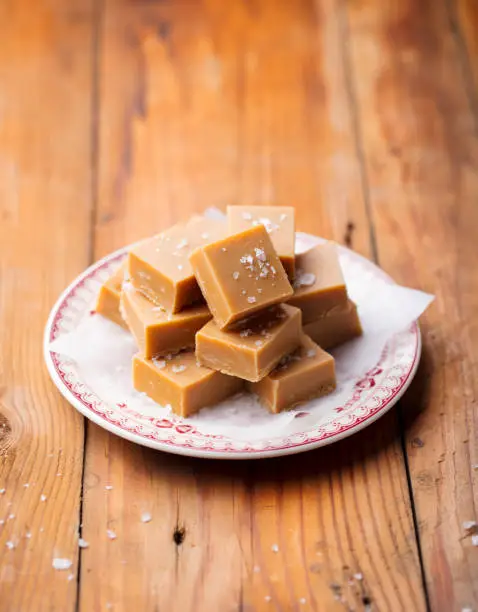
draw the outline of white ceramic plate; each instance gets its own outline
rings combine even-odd
[[[417,369],[421,351],[421,338],[418,323],[414,324],[388,341],[377,364],[361,380],[356,380],[350,398],[331,412],[316,426],[304,426],[304,430],[275,437],[252,441],[236,440],[223,436],[209,434],[173,415],[166,418],[158,418],[128,410],[122,404],[110,405],[89,389],[73,361],[49,350],[50,343],[62,334],[72,331],[84,317],[89,315],[99,288],[126,255],[126,248],[110,255],[91,266],[75,279],[60,297],[52,310],[46,326],[44,340],[44,357],[53,382],[68,401],[87,418],[112,433],[139,444],[167,452],[205,458],[238,459],[263,458],[304,452],[342,439],[362,429],[375,421],[395,404],[408,387]],[[347,249],[342,249],[341,255],[353,259],[354,265],[359,265],[372,275],[393,282],[382,270],[361,256]]]

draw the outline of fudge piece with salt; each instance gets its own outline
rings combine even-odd
[[[301,313],[299,309],[286,305],[277,305],[269,308],[249,322],[246,328],[233,330],[220,330],[215,321],[211,321],[202,328],[196,335],[196,355],[199,363],[213,369],[251,381],[258,381],[268,374],[277,364],[283,356],[291,352],[299,345],[302,332],[301,325]]]
[[[123,283],[123,288],[121,296],[121,312],[129,327],[143,356],[147,359],[166,354],[177,352],[186,348],[195,348],[195,333],[213,317],[205,304],[189,307],[176,314],[168,313],[160,307],[156,306],[141,294],[135,290],[131,283]]]
[[[346,306],[348,299],[345,281],[339,261],[337,249],[335,243],[327,242],[296,256],[296,276],[294,282],[294,295],[286,302],[301,309],[303,322],[304,325],[319,318],[332,309]]]
[[[154,401],[164,406],[170,405],[173,413],[186,418],[204,407],[213,405],[240,391],[244,384],[242,380],[199,365],[196,361],[194,351],[186,351],[178,354],[156,359],[149,360],[138,353],[133,359],[133,386],[137,391],[145,393]]]
[[[296,407],[305,402],[331,393],[336,387],[335,364],[333,357],[319,347],[307,336],[303,335],[300,347],[293,353],[285,357],[275,369],[267,376],[257,383],[248,383],[248,389],[259,396],[260,401],[270,412],[275,413]]]
[[[265,308],[292,298],[293,290],[278,256],[274,249],[269,235],[262,224],[249,229],[198,248],[190,254],[190,260],[193,270],[216,323],[219,329],[229,328],[245,318]]]
[[[201,293],[189,261],[189,256],[193,249],[208,243],[215,241],[227,234],[226,224],[222,221],[208,219],[201,217],[193,217],[189,223],[177,225],[150,239],[141,242],[131,248],[128,260],[128,268],[129,276],[134,288],[155,304],[168,312],[177,313],[187,306],[196,302],[203,301]]]
[[[289,278],[293,281],[295,266],[295,256],[294,252],[295,242],[295,211],[293,207],[266,206],[228,206],[227,211],[229,230],[230,233],[236,233],[261,224],[264,226],[270,237],[273,245],[280,259]]]

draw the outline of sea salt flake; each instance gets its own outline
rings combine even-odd
[[[71,581],[74,580],[75,576],[72,572],[71,574],[69,574],[67,578],[69,580],[67,581]]]
[[[109,491],[112,490],[113,490],[113,485],[105,485],[105,490]]]
[[[254,261],[252,255],[248,254],[249,255],[245,255],[240,258],[240,262],[248,268],[249,266],[252,270],[252,265]]]
[[[234,280],[238,280],[240,275],[239,272],[235,271],[236,272],[233,272],[232,276]]]
[[[266,218],[259,218],[258,223],[263,225],[268,233],[271,233],[275,231],[279,228],[279,225],[273,223],[270,219]]]
[[[279,546],[276,544],[274,544],[271,546],[271,550],[276,553],[280,552],[279,551]]]
[[[243,212],[242,214],[242,218],[245,220],[252,220],[252,216],[251,213],[247,212]]]
[[[15,514],[11,514],[8,516],[9,517],[7,518],[11,520],[15,518]]]
[[[186,366],[184,365],[173,365],[171,369],[173,373],[179,373],[183,372],[186,368]]]
[[[315,349],[311,349],[307,351],[306,355],[308,358],[312,358],[312,357],[316,356],[316,351]]]
[[[7,489],[3,488],[1,489],[0,490],[0,494],[2,495],[7,491],[5,490]]]
[[[252,330],[248,329],[245,329],[240,332],[240,337],[247,337],[252,334]]]
[[[255,254],[258,260],[262,262],[265,262],[267,259],[265,252],[262,248],[255,247]]]
[[[311,273],[304,273],[299,271],[297,277],[294,282],[294,288],[299,288],[305,286],[311,286],[315,283],[316,279],[315,275]]]
[[[7,541],[6,543],[6,547],[10,550],[12,550],[14,549],[16,545],[11,541]]]
[[[179,269],[177,270],[181,270],[183,269],[183,265],[182,264],[178,264],[177,268]]]
[[[478,546],[478,534],[473,534],[471,538],[472,544],[474,546]]]
[[[3,525],[5,521],[3,520],[5,519],[0,519],[0,525]]]
[[[254,573],[259,573],[260,571],[260,567],[257,565],[256,564],[253,568]]]
[[[23,484],[24,489],[25,488],[28,488],[30,486],[29,483],[27,483]]]
[[[107,531],[107,537],[112,540],[116,539],[117,537],[117,535],[113,530],[109,529]]]
[[[30,539],[32,537],[32,533],[31,532],[27,532],[25,535],[25,538]]]
[[[362,581],[363,579],[363,575],[360,573],[356,573],[355,572],[354,577],[357,581]]]
[[[255,343],[255,345],[259,347],[263,345],[263,341],[261,340],[256,340]]]
[[[257,291],[260,295],[261,294],[263,290],[261,289],[263,288],[258,288]]]
[[[42,501],[43,502],[47,500],[47,496],[43,494],[40,497],[40,501]]]
[[[147,523],[151,522],[152,518],[152,516],[151,514],[147,512],[143,512],[141,516],[141,522],[143,523]]]
[[[268,595],[264,597],[264,599],[266,602],[270,602],[272,599],[270,595]]]
[[[82,538],[80,538],[78,542],[78,546],[83,549],[88,548],[89,546],[89,542],[88,542]]]
[[[52,567],[56,570],[65,570],[70,569],[72,565],[72,561],[64,558],[54,558],[52,563]]]
[[[205,240],[207,240],[209,238],[209,234],[207,233],[203,233],[202,235],[201,233],[201,238]]]
[[[187,239],[184,238],[176,245],[176,249],[180,250],[181,249],[187,246],[188,246],[189,243]]]
[[[470,535],[478,531],[478,523],[474,520],[470,520],[472,521],[464,521],[462,525],[464,530]]]
[[[280,216],[280,221],[282,222],[287,219],[287,214],[283,213]]]
[[[158,369],[163,369],[165,366],[166,368],[166,361],[162,359],[158,359],[154,358],[152,360],[154,364]]]
[[[254,296],[249,296],[247,299],[248,302],[252,304],[257,302],[256,298]]]
[[[246,295],[246,293],[247,293],[245,289],[244,288],[241,292],[242,295]]]
[[[226,247],[222,247],[221,250],[222,252],[226,252],[227,250],[227,248]]]
[[[299,603],[303,605],[306,604],[306,598],[300,598],[299,601]]]

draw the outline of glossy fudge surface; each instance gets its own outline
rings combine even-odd
[[[104,283],[100,289],[95,307],[95,311],[99,314],[109,319],[127,330],[129,328],[123,319],[120,312],[120,302],[121,288],[126,268],[126,263],[123,263],[108,280]]]
[[[291,280],[294,278],[295,263],[295,256],[294,252],[295,244],[295,211],[293,207],[259,206],[228,206],[227,210],[228,222],[228,227],[231,234],[239,232],[260,224],[264,226],[270,237],[273,245],[280,258],[286,272]]]
[[[205,304],[186,308],[177,314],[168,313],[156,306],[141,294],[135,290],[131,283],[124,283],[121,298],[122,315],[129,327],[143,356],[147,359],[157,356],[175,352],[187,348],[195,348],[195,333],[213,317]]]
[[[196,334],[196,355],[199,362],[204,365],[213,369],[251,381],[258,381],[268,374],[277,364],[283,356],[291,352],[299,345],[301,333],[301,315],[300,310],[286,305],[272,307],[252,321],[244,329],[236,330],[221,330],[215,322],[211,321]]]
[[[318,345],[327,350],[335,347],[358,336],[362,335],[362,329],[356,306],[350,299],[345,306],[331,310],[327,314],[312,322],[304,325],[304,333],[311,337]]]
[[[336,388],[335,365],[333,357],[320,348],[307,336],[303,335],[300,347],[292,354],[284,358],[280,364],[267,376],[257,383],[248,383],[249,390],[257,394],[262,402],[271,412],[276,413],[293,408],[305,402],[328,394]]]
[[[296,256],[296,275],[294,283],[294,296],[288,300],[288,303],[301,309],[304,324],[311,322],[331,309],[346,305],[348,297],[345,282],[339,261],[336,244],[328,242],[317,246],[304,253]]]
[[[223,221],[207,219],[202,217],[194,217],[186,224],[179,224],[152,238],[139,243],[130,250],[128,262],[130,280],[135,288],[156,305],[163,307],[166,311],[174,313],[180,312],[184,307],[202,300],[202,296],[189,261],[189,256],[192,250],[207,243],[215,241],[227,234],[227,224]]]
[[[133,384],[136,391],[143,392],[160,405],[171,405],[173,413],[183,417],[190,416],[204,407],[213,405],[240,391],[243,387],[243,381],[238,379],[198,365],[193,351],[188,351],[163,359],[148,360],[138,353],[133,359]]]
[[[218,327],[222,329],[230,328],[245,318],[271,305],[285,301],[292,296],[293,291],[283,267],[272,245],[269,235],[261,224],[242,232],[229,236],[218,241],[199,248],[192,252],[190,259],[195,275]]]

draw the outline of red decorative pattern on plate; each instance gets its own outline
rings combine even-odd
[[[300,452],[338,440],[370,424],[390,408],[404,392],[417,368],[421,345],[419,326],[415,323],[408,329],[396,335],[387,344],[378,363],[360,380],[356,382],[352,395],[344,405],[336,408],[334,418],[325,423],[294,434],[251,442],[247,442],[204,433],[188,423],[173,415],[168,419],[145,416],[121,404],[112,406],[105,403],[85,385],[71,360],[49,350],[50,343],[60,335],[74,329],[82,318],[91,314],[93,303],[100,286],[111,274],[125,256],[127,249],[122,249],[91,266],[72,283],[62,295],[53,309],[46,327],[44,352],[47,365],[54,382],[65,397],[83,414],[96,423],[114,433],[137,443],[174,453],[211,457],[234,458],[263,457]],[[391,282],[388,276],[373,264],[350,250],[342,248],[341,253],[371,274]],[[302,411],[296,417],[306,416]]]

